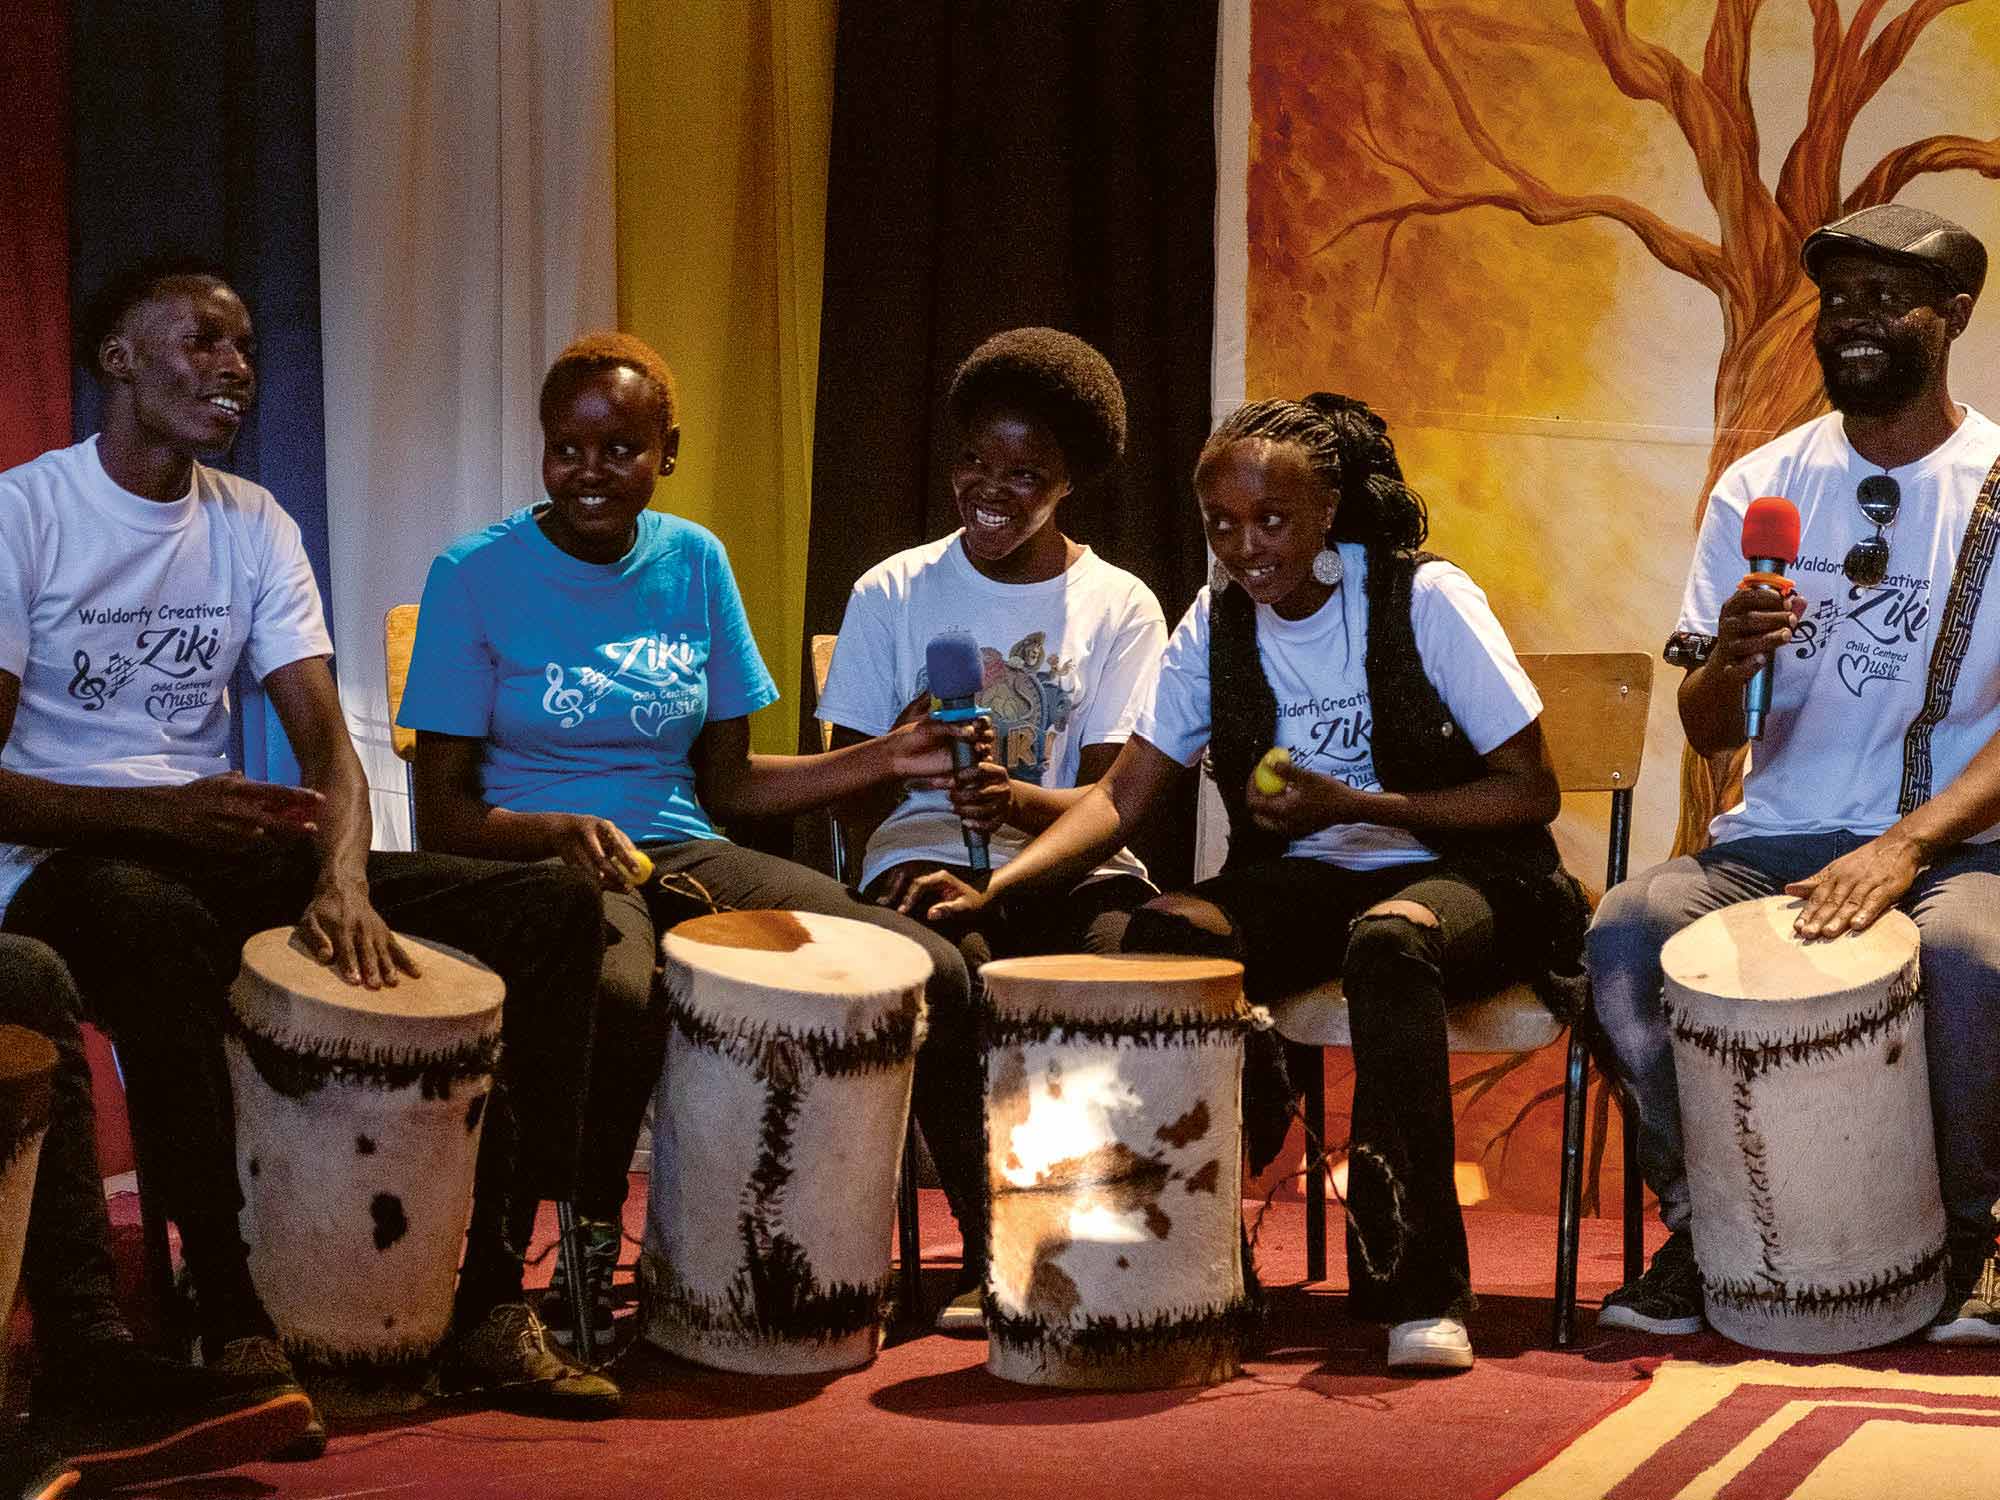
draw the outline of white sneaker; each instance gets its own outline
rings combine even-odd
[[[1434,1318],[1408,1321],[1395,1325],[1389,1332],[1387,1364],[1390,1371],[1462,1371],[1472,1368],[1474,1357],[1465,1323],[1455,1318]]]

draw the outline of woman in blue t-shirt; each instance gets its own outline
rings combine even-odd
[[[561,859],[598,876],[609,930],[577,1208],[590,1227],[592,1296],[602,1341],[610,1338],[609,1286],[633,1146],[665,1053],[665,1017],[652,981],[659,932],[712,908],[796,909],[846,916],[888,928],[923,944],[935,965],[914,1104],[962,1224],[978,1211],[982,1162],[979,1075],[965,964],[950,942],[799,864],[727,842],[710,820],[786,816],[889,782],[949,786],[951,731],[923,717],[861,743],[812,758],[751,753],[747,716],[778,696],[753,639],[723,547],[705,528],[648,507],[658,478],[673,471],[679,440],[675,383],[663,360],[641,340],[618,333],[581,338],[556,359],[541,388],[545,501],[453,543],[431,566],[400,723],[417,732],[414,825],[425,849],[498,859]],[[658,875],[636,889],[643,848]]]

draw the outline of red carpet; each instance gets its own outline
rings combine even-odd
[[[1271,1295],[1266,1341],[1238,1380],[1207,1390],[1126,1395],[1054,1394],[1006,1384],[984,1373],[982,1343],[926,1335],[893,1341],[870,1368],[835,1378],[761,1380],[702,1371],[636,1346],[616,1366],[629,1401],[620,1420],[581,1427],[440,1403],[412,1417],[336,1428],[328,1457],[308,1466],[265,1465],[154,1490],[186,1500],[377,1496],[482,1497],[728,1496],[851,1497],[1221,1496],[1492,1497],[1544,1470],[1646,1383],[1645,1368],[1663,1358],[1737,1364],[1750,1355],[1715,1336],[1670,1341],[1590,1332],[1578,1350],[1558,1355],[1547,1344],[1555,1236],[1549,1218],[1474,1210],[1467,1217],[1481,1308],[1472,1325],[1480,1362],[1470,1374],[1440,1381],[1390,1377],[1382,1366],[1382,1331],[1347,1319],[1336,1285],[1303,1288],[1303,1209],[1280,1202],[1262,1224],[1257,1259]],[[1989,1357],[1905,1345],[1849,1364],[1970,1375],[1991,1373]],[[1592,1219],[1584,1226],[1583,1297],[1592,1304],[1619,1276],[1617,1225]],[[933,1298],[945,1292],[957,1243],[939,1194],[925,1192],[925,1232]]]

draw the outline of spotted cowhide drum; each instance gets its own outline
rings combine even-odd
[[[1240,1089],[1247,1018],[1238,963],[1215,959],[1078,956],[1008,959],[981,967],[990,1013],[986,1074],[986,1124],[992,1241],[985,1299],[989,1370],[1014,1382],[1065,1387],[1142,1389],[1214,1383],[1236,1375],[1248,1311],[1241,1231]]]
[[[1680,1097],[1696,1251],[1709,1323],[1729,1337],[1758,1349],[1829,1354],[1884,1344],[1924,1326],[1942,1305],[1945,1223],[1935,1158],[1915,923],[1891,911],[1862,933],[1808,944],[1792,934],[1800,900],[1778,895],[1710,913],[1669,940],[1663,949],[1664,991]]]
[[[931,962],[918,943],[863,922],[809,913],[745,911],[708,915],[677,925],[662,941],[671,1023],[667,1059],[655,1100],[651,1190],[641,1268],[645,1336],[660,1348],[707,1366],[750,1373],[823,1372],[865,1365],[876,1354],[890,1281],[889,1251],[898,1171]]]
[[[400,936],[423,974],[374,991],[348,984],[310,956],[287,929],[271,929],[249,939],[231,996],[226,1049],[235,1101],[238,1175],[246,1201],[239,1218],[254,1282],[289,1354],[317,1366],[392,1365],[428,1356],[446,1332],[471,1201],[478,1144],[500,1046],[503,981],[470,957],[438,944]]]
[[[39,1033],[10,1025],[0,1025],[0,1324],[13,1306],[20,1272],[41,1145],[50,1122],[53,1077],[58,1057],[52,1044]],[[4,1376],[6,1340],[0,1336],[0,1376]]]

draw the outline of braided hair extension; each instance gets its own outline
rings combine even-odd
[[[1230,445],[1248,440],[1295,444],[1337,503],[1327,542],[1361,542],[1369,552],[1368,585],[1371,601],[1391,571],[1371,565],[1378,555],[1415,552],[1428,534],[1425,502],[1406,483],[1384,420],[1363,402],[1341,395],[1317,391],[1300,401],[1277,398],[1246,404],[1227,417],[1204,446],[1195,474]],[[1213,713],[1209,760],[1232,830],[1228,864],[1278,858],[1286,845],[1282,836],[1256,828],[1247,814],[1245,786],[1255,762],[1276,739],[1277,705],[1257,652],[1254,604],[1238,587],[1211,597],[1211,703],[1233,705],[1230,714]]]

